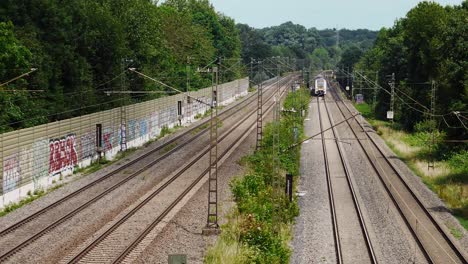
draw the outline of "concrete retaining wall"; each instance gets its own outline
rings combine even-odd
[[[102,133],[101,142],[103,154],[108,160],[113,159],[121,149],[122,137],[126,138],[127,148],[138,147],[160,135],[161,129],[165,126],[171,128],[177,125],[186,125],[194,121],[196,115],[205,113],[209,107],[192,99],[189,104],[185,95],[179,94],[127,106],[123,115],[121,107],[91,114],[6,133],[0,135],[0,208],[12,202],[16,202],[28,193],[40,188],[44,189],[51,185],[62,177],[72,174],[78,168],[86,167],[98,159],[96,139],[96,124],[102,124]],[[218,99],[220,105],[226,105],[247,94],[249,84],[248,79],[240,79],[232,82],[223,84],[218,87]],[[211,87],[188,93],[192,96],[211,105]],[[180,114],[178,107],[179,103],[182,107]]]

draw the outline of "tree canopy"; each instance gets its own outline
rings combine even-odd
[[[340,60],[343,51],[356,46],[362,53],[371,47],[377,36],[377,32],[364,29],[355,30],[339,29],[329,29],[319,30],[315,28],[308,29],[301,25],[295,24],[291,22],[287,22],[278,26],[274,26],[261,29],[256,29],[252,28],[247,25],[238,24],[237,26],[241,33],[241,38],[243,50],[243,58],[246,63],[250,61],[250,58],[257,58],[261,59],[272,56],[288,57],[296,59],[299,68],[312,66],[316,70],[334,68]],[[337,35],[339,35],[339,43],[337,43]]]
[[[167,88],[129,72],[127,68],[135,68],[144,73],[177,88],[194,90],[211,85],[211,76],[195,71],[221,58],[222,63],[221,82],[229,81],[246,74],[251,59],[263,60],[273,57],[282,57],[285,62],[296,63],[297,68],[312,67],[322,69],[334,67],[338,63],[342,52],[350,47],[364,51],[375,36],[375,32],[364,30],[339,30],[342,34],[340,45],[336,46],[335,29],[319,30],[288,22],[278,26],[256,29],[244,24],[236,24],[233,19],[216,11],[208,0],[169,0],[162,2],[147,0],[98,1],[82,0],[60,1],[56,0],[5,0],[0,3],[0,25],[2,52],[0,59],[0,80],[7,80],[26,72],[33,67],[39,69],[29,76],[0,89],[42,90],[44,92],[3,92],[0,96],[1,109],[0,120],[0,132],[68,118],[154,98],[162,95],[150,94],[114,94],[107,96],[104,92],[126,90],[139,91],[156,90],[167,91]],[[275,69],[269,75],[277,74]],[[268,77],[264,74],[259,79]]]
[[[131,66],[147,74],[182,90],[186,89],[187,75],[190,79],[190,89],[197,89],[211,84],[211,77],[194,71],[199,67],[204,67],[218,57],[222,58],[227,68],[239,60],[241,55],[241,43],[235,23],[231,18],[216,12],[208,0],[170,0],[160,4],[147,0],[118,1],[104,0],[97,1],[83,0],[60,1],[56,0],[27,1],[23,0],[5,0],[0,3],[0,25],[2,52],[0,59],[1,68],[0,73],[1,80],[20,75],[33,66],[39,70],[27,78],[9,85],[8,90],[18,86],[22,89],[41,89],[44,93],[3,93],[0,98],[2,106],[0,121],[0,131],[4,131],[84,114],[134,102],[150,99],[156,96],[147,94],[132,96],[113,95],[108,97],[103,92],[109,90],[165,90],[153,82],[138,77],[125,70]],[[240,76],[239,69],[235,67],[223,74],[223,82]]]
[[[397,90],[397,96],[406,101],[396,100],[396,114],[397,119],[406,129],[413,130],[418,123],[422,122],[428,118],[431,101],[431,89],[433,80],[437,88],[436,99],[437,128],[445,130],[452,136],[463,138],[466,134],[465,124],[461,122],[453,111],[466,112],[468,108],[468,54],[467,50],[468,30],[468,4],[465,0],[461,5],[444,7],[434,2],[422,2],[408,12],[405,17],[397,21],[392,28],[385,28],[380,31],[374,46],[362,57],[356,65],[357,69],[371,76],[378,72],[379,82],[381,86],[389,90],[388,82],[390,74],[395,73]],[[389,103],[389,95],[384,92],[380,92],[377,114],[384,119]]]

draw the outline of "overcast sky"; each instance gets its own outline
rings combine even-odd
[[[396,19],[404,17],[406,13],[420,1],[416,0],[324,0],[320,1],[316,0],[210,0],[216,10],[225,14],[235,19],[237,23],[245,23],[256,28],[261,28],[280,24],[289,21],[303,25],[308,28],[315,27],[319,29],[330,28],[346,28],[350,29],[365,28],[374,30],[378,30],[382,27],[391,27]],[[436,2],[443,4],[458,5],[462,3],[462,0],[437,0]]]

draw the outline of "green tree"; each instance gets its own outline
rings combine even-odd
[[[262,38],[261,34],[255,29],[251,27],[246,24],[237,24],[237,27],[240,33],[240,38],[242,46],[241,56],[245,64],[249,64],[251,62],[251,58],[261,60],[263,60],[268,57],[272,56],[272,50],[270,45],[265,42]]]
[[[0,57],[0,83],[6,82],[24,73],[29,71],[30,61],[32,56],[30,51],[25,47],[19,43],[14,34],[13,30],[14,28],[12,22],[0,22],[0,50],[2,50]],[[21,126],[20,121],[26,119],[30,113],[34,111],[34,105],[28,100],[30,96],[28,93],[20,91],[27,87],[27,82],[24,78],[0,87],[0,132],[4,132]],[[12,92],[12,90],[18,90],[18,92]]]
[[[314,70],[322,70],[329,69],[331,66],[330,57],[328,52],[326,48],[322,47],[318,48],[316,48],[309,56],[310,62],[311,60],[311,65]]]

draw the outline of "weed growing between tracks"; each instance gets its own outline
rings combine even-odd
[[[273,165],[273,133],[275,129],[274,124],[268,124],[264,131],[264,138],[262,142],[262,149],[242,159],[241,164],[248,168],[245,176],[234,179],[231,183],[231,189],[237,206],[228,218],[228,223],[222,227],[222,233],[214,247],[209,250],[205,259],[205,263],[287,263],[291,253],[288,243],[291,238],[291,228],[294,218],[299,214],[299,208],[295,197],[291,203],[285,195],[273,195],[277,193],[284,194],[285,186],[285,173],[291,173],[296,180],[299,174],[300,148],[296,148],[280,153],[280,175],[274,176]],[[300,115],[300,109],[308,110],[309,96],[305,88],[297,92],[289,94],[284,103],[284,109],[289,110],[293,108],[298,111],[294,112],[283,112],[280,125],[280,150],[284,150],[295,142],[293,128],[297,126],[299,140],[303,135],[303,119]],[[278,182],[282,184],[272,184]]]
[[[468,231],[468,176],[468,148],[467,144],[459,143],[452,145],[442,141],[446,138],[446,135],[436,131],[435,136],[436,143],[433,149],[433,154],[429,148],[432,138],[428,122],[422,122],[416,125],[414,133],[409,133],[402,130],[388,122],[375,120],[371,108],[366,104],[355,104],[356,109],[362,113],[377,132],[385,141],[388,146],[406,163],[415,174],[419,176],[426,185],[443,200],[464,228]],[[452,233],[457,238],[461,238],[461,231],[449,226]],[[435,169],[428,168],[428,161],[434,157],[435,165]]]

